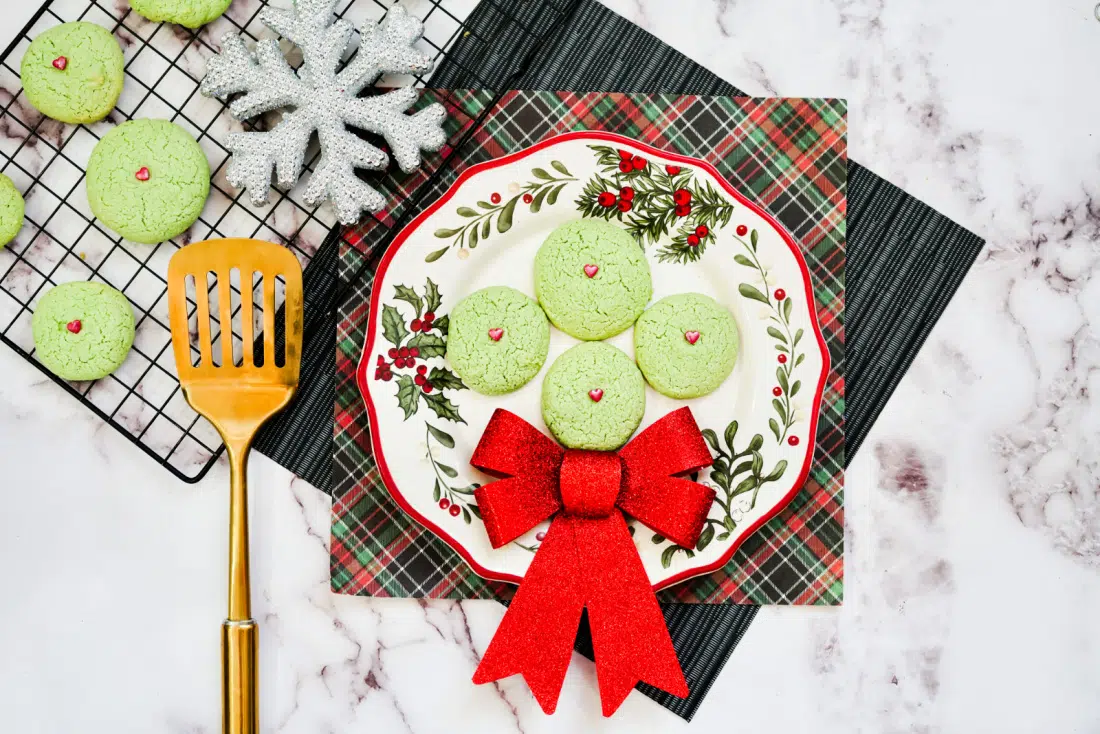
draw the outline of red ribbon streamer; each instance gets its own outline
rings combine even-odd
[[[713,460],[689,408],[684,407],[654,423],[618,452],[566,450],[510,411],[496,409],[471,459],[471,465],[500,478],[474,492],[493,547],[502,547],[551,516],[553,521],[472,680],[479,684],[521,673],[546,714],[555,710],[583,609],[588,608],[603,714],[610,717],[640,680],[684,698],[689,692],[658,604],[623,516],[625,512],[680,546],[694,548],[714,498],[714,490],[678,476],[710,465]]]

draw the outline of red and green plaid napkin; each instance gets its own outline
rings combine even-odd
[[[662,149],[708,160],[739,190],[752,197],[781,222],[801,245],[812,276],[818,314],[831,356],[832,367],[824,393],[810,478],[788,507],[747,540],[723,569],[660,592],[661,601],[772,604],[838,604],[843,596],[844,325],[845,220],[847,171],[845,102],[833,99],[739,98],[633,94],[577,94],[566,92],[508,92],[488,111],[492,96],[483,92],[425,92],[420,105],[439,100],[451,108],[451,141],[469,135],[448,171],[437,171],[441,158],[428,159],[423,170],[391,183],[395,194],[425,193],[418,202],[404,203],[380,221],[372,220],[346,233],[340,254],[341,276],[346,280],[359,276],[340,308],[337,331],[331,582],[335,592],[372,596],[505,599],[515,587],[481,579],[449,546],[407,516],[389,496],[374,462],[365,407],[354,378],[364,340],[375,263],[395,221],[407,213],[399,207],[431,204],[469,166],[523,149],[545,138],[568,131],[603,130],[619,133]],[[487,112],[479,127],[472,120]]]

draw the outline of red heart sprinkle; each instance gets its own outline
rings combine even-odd
[[[700,332],[696,331],[687,331],[684,335],[686,340],[690,344],[694,345],[698,341],[700,337]]]
[[[59,70],[65,70],[67,66],[67,58],[64,56],[59,56],[51,62],[53,67]]]
[[[488,331],[489,337],[494,341],[500,341],[504,334],[503,328],[493,328]]]
[[[597,274],[599,270],[599,266],[594,264],[586,264],[584,267],[584,272],[589,278],[593,278]]]
[[[140,181],[147,181],[150,177],[150,173],[148,168],[143,166],[135,174],[135,178]]]
[[[588,395],[593,402],[598,402],[602,399],[603,395],[603,390],[598,388],[589,391]]]
[[[69,322],[66,326],[68,331],[74,334],[79,334],[82,328],[82,323],[80,319]]]

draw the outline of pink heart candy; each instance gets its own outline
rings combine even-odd
[[[503,328],[493,328],[488,331],[489,337],[494,341],[500,341],[504,334]]]
[[[588,395],[593,402],[599,402],[602,398],[603,394],[603,390],[598,388],[589,391]]]
[[[599,269],[598,265],[592,264],[588,264],[584,266],[584,272],[589,278],[593,278],[598,273]]]
[[[696,331],[687,331],[684,335],[689,344],[693,345],[699,340],[700,336],[700,332]]]

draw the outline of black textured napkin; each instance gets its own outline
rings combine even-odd
[[[846,462],[850,461],[983,245],[983,240],[853,161],[849,163],[846,306]],[[466,22],[468,32],[458,39],[431,80],[439,88],[550,89],[740,96],[744,93],[594,0],[560,3],[520,0],[482,0]],[[331,478],[335,319],[337,242],[335,236],[326,242],[306,271],[307,328],[299,396],[292,407],[264,430],[256,448],[326,492]],[[692,693],[683,700],[641,685],[642,691],[685,719],[691,718],[755,615],[756,606],[666,604],[662,608]],[[583,627],[577,648],[592,655]]]

